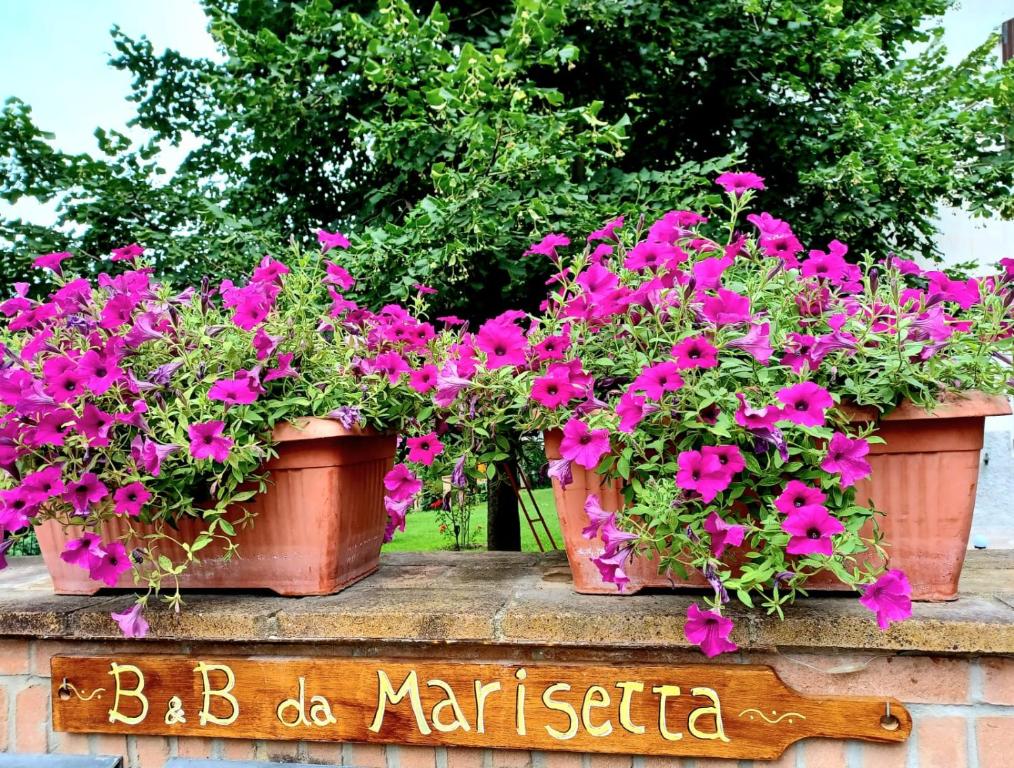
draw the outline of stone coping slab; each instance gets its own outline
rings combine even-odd
[[[569,571],[563,553],[394,553],[384,555],[379,572],[338,594],[325,597],[290,598],[261,593],[219,591],[185,594],[186,608],[178,615],[159,605],[148,610],[150,641],[208,642],[221,644],[280,643],[368,644],[373,648],[452,644],[546,648],[677,650],[690,647],[682,633],[687,605],[700,594],[689,590],[622,596],[581,596],[572,591]],[[1014,654],[1014,551],[971,552],[962,575],[960,599],[947,603],[916,603],[912,618],[882,633],[854,595],[810,596],[785,609],[785,621],[733,607],[729,612],[737,624],[733,639],[744,649],[800,648],[979,654]],[[10,558],[10,567],[0,573],[0,636],[81,640],[119,640],[120,632],[108,614],[131,605],[131,594],[107,589],[92,597],[55,596],[41,558]]]

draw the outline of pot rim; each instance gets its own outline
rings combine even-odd
[[[335,420],[317,417],[301,417],[296,419],[280,422],[273,428],[271,440],[278,443],[341,437],[378,437],[386,435],[372,428],[357,425],[351,429],[346,429],[342,424]]]

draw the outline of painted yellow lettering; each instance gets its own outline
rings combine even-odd
[[[402,684],[396,692],[385,670],[378,670],[378,704],[373,721],[369,728],[372,732],[379,733],[382,725],[387,703],[396,705],[408,697],[419,731],[426,736],[431,733],[431,729],[426,721],[421,702],[417,674],[415,670],[409,673]]]
[[[140,724],[146,718],[149,708],[149,702],[143,691],[145,685],[144,676],[141,670],[133,665],[122,665],[112,661],[109,674],[115,677],[115,687],[114,706],[108,711],[109,723],[119,722],[130,725]],[[140,703],[140,713],[135,716],[126,716],[119,711],[121,697],[137,699]],[[132,674],[136,676],[136,686],[130,690],[122,685],[121,674]]]
[[[692,696],[702,696],[710,699],[712,706],[700,707],[695,708],[690,714],[688,722],[688,729],[694,737],[704,740],[720,740],[726,742],[731,741],[725,734],[721,711],[721,707],[718,693],[713,689],[705,687],[695,687],[691,689]],[[715,719],[715,727],[713,732],[705,733],[698,729],[696,725],[698,718],[707,715],[713,715]]]
[[[235,686],[236,680],[233,670],[228,665],[214,664],[208,664],[200,661],[194,671],[201,674],[203,682],[203,703],[199,716],[199,722],[202,727],[209,723],[226,726],[234,723],[238,717],[240,710],[239,703],[236,698],[231,692]],[[230,715],[224,718],[214,715],[211,710],[211,698],[221,698],[230,705],[231,711]],[[219,672],[225,675],[226,682],[223,688],[213,688],[210,678],[211,672]]]
[[[279,704],[276,710],[276,717],[286,727],[296,727],[300,725],[304,725],[309,726],[309,722],[306,718],[304,713],[305,707],[305,678],[299,676],[297,685],[298,689],[298,699],[290,698],[283,701]],[[286,719],[286,714],[290,708],[295,711],[295,717],[290,721]]]
[[[676,697],[680,695],[681,691],[679,686],[664,685],[653,687],[652,691],[660,696],[659,709],[659,716],[658,723],[660,732],[664,739],[671,741],[677,741],[683,738],[682,732],[670,732],[667,727],[666,717],[667,703],[669,696]]]
[[[622,690],[621,699],[619,709],[619,721],[622,727],[628,732],[634,734],[642,734],[646,731],[644,726],[633,723],[631,716],[631,706],[633,693],[638,693],[643,692],[644,686],[642,682],[628,681],[621,681],[615,685]]]
[[[516,730],[518,734],[523,736],[527,734],[525,715],[525,686],[523,682],[519,682],[516,695]],[[521,668],[516,671],[515,676],[519,681],[524,681],[528,675],[524,668]]]
[[[317,727],[324,727],[336,723],[337,719],[334,716],[327,698],[317,695],[311,698],[310,718]]]
[[[501,683],[498,681],[483,685],[479,680],[474,681],[477,719],[476,730],[480,733],[485,733],[485,728],[484,709],[486,700],[489,695],[502,689]]]
[[[469,731],[470,727],[460,707],[452,688],[444,681],[435,679],[427,681],[427,686],[441,689],[445,693],[445,698],[434,706],[431,712],[431,719],[434,727],[437,731],[445,733],[454,731],[460,728],[465,731]],[[453,719],[449,724],[441,721],[441,713],[448,708],[452,711]]]
[[[591,709],[607,707],[611,700],[608,692],[602,686],[594,685],[585,692],[581,713],[582,723],[586,731],[592,736],[601,737],[608,736],[613,730],[610,720],[606,719],[600,726],[593,725],[591,721]]]
[[[564,683],[556,683],[545,689],[542,699],[545,706],[549,709],[566,714],[569,720],[569,726],[567,730],[562,732],[548,725],[545,726],[547,732],[554,738],[560,740],[568,740],[576,736],[578,729],[578,716],[574,708],[568,702],[553,700],[552,695],[557,692],[565,692],[571,690],[571,685]]]

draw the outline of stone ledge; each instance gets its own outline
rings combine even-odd
[[[231,592],[189,594],[180,616],[162,608],[149,609],[150,640],[231,643],[368,643],[373,647],[424,644],[650,650],[687,649],[682,630],[687,605],[696,596],[687,592],[625,596],[579,596],[571,590],[569,572],[562,554],[473,553],[398,553],[384,556],[379,573],[334,596],[302,598]],[[969,552],[959,601],[915,605],[912,618],[882,633],[853,595],[810,597],[787,609],[785,621],[737,610],[729,612],[737,621],[734,639],[744,649],[798,648],[980,654],[1014,654],[1014,551]],[[121,638],[108,613],[128,607],[131,596],[109,590],[92,597],[55,596],[40,558],[19,558],[0,574],[0,636],[84,640],[116,640]]]

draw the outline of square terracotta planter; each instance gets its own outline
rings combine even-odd
[[[871,477],[857,483],[857,503],[871,502],[886,514],[880,519],[890,567],[906,571],[914,600],[939,601],[955,599],[972,523],[985,417],[1012,413],[1007,398],[973,392],[948,399],[931,413],[905,402],[879,421],[877,433],[886,443],[870,446]],[[591,559],[602,553],[602,541],[584,539],[580,533],[588,522],[583,506],[588,493],[597,495],[604,509],[616,510],[621,502],[622,485],[573,464],[573,482],[564,489],[553,479],[554,497],[576,592],[590,594],[619,594],[614,584],[604,582]],[[699,574],[683,580],[658,573],[657,561],[636,557],[625,570],[631,578],[624,595],[650,587],[709,586]],[[826,573],[807,581],[810,589],[846,590],[851,589]],[[546,456],[550,459],[559,458],[560,430],[545,433]],[[854,409],[852,421],[876,420],[875,411]]]
[[[216,542],[200,551],[201,562],[192,564],[180,578],[180,586],[189,589],[266,589],[282,595],[324,595],[336,592],[377,570],[387,517],[383,502],[383,476],[392,468],[396,445],[396,436],[345,430],[338,422],[322,419],[304,419],[296,423],[281,423],[274,432],[278,455],[263,467],[270,473],[268,490],[242,505],[257,514],[253,524],[237,529],[238,555],[227,561],[222,558],[224,547]],[[50,521],[36,527],[37,538],[57,594],[92,595],[104,586],[90,579],[86,570],[59,559],[67,539],[79,537],[81,530]],[[179,520],[178,538],[191,543],[205,527],[200,519]],[[118,537],[128,531],[125,520],[117,519],[103,523],[99,531],[105,541]],[[186,556],[175,544],[160,543],[161,552],[178,563]],[[136,588],[130,571],[121,576],[117,588]],[[150,526],[134,525],[143,534]]]

